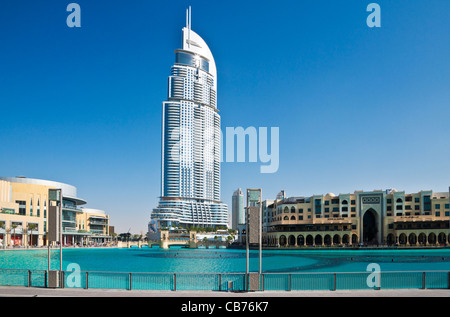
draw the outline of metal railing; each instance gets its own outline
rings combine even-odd
[[[209,291],[248,291],[248,278],[246,273],[185,273],[97,272],[63,271],[61,288],[100,289],[135,290],[196,291],[200,290]],[[297,273],[264,273],[260,275],[259,284],[259,291],[275,291],[338,290],[391,289],[450,289],[450,271],[410,271],[408,272],[378,272],[380,284],[375,287],[370,285],[367,280],[371,278],[372,272],[341,272],[337,273],[319,272]],[[48,271],[40,270],[0,269],[0,286],[48,287]]]

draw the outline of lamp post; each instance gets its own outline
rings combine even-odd
[[[262,203],[261,205],[262,189],[247,189],[247,196],[246,219],[246,251],[247,255],[246,264],[246,272],[248,279],[248,289],[252,291],[258,290],[259,286],[260,279],[262,272]],[[249,252],[250,244],[258,244],[259,248],[259,266],[258,273],[250,273],[249,262]]]
[[[48,240],[48,275],[49,281],[48,286],[56,288],[59,284],[59,287],[62,287],[63,283],[61,279],[62,275],[62,261],[63,257],[62,250],[62,200],[63,202],[62,193],[62,189],[49,189],[49,202],[48,225],[48,234],[47,232]],[[60,267],[59,271],[51,271],[51,267],[50,246],[51,242],[55,242],[59,240],[60,254]]]

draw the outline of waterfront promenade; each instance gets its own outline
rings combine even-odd
[[[13,287],[0,287],[0,297],[187,297],[228,297],[232,298],[253,297],[280,297],[284,298],[307,297],[450,297],[450,290],[443,289],[433,290],[418,290],[414,289],[394,290],[348,290],[326,291],[275,291],[253,292],[228,292],[206,291],[141,291],[135,290],[131,291],[125,290],[102,290],[66,289],[53,289],[35,288]]]

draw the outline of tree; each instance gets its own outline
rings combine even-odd
[[[0,222],[0,230],[6,229],[5,228],[5,222],[1,221],[3,222]],[[5,234],[2,242],[4,248],[5,246],[6,248],[6,234]]]
[[[13,230],[13,247],[15,244],[15,229],[19,226],[15,223],[13,223],[12,222],[11,227]]]
[[[28,223],[28,225],[27,226],[30,231],[30,236],[29,245],[33,244],[32,243],[32,237],[33,231],[37,229],[37,224],[33,223]]]

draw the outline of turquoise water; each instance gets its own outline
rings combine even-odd
[[[245,250],[213,249],[176,249],[164,250],[157,248],[143,248],[115,249],[69,249],[63,250],[63,270],[67,270],[67,266],[72,263],[77,263],[82,271],[117,272],[206,273],[233,273],[246,272],[246,255]],[[266,273],[326,272],[365,272],[369,263],[378,263],[383,271],[432,271],[441,270],[450,271],[450,249],[436,249],[432,250],[294,250],[281,250],[263,251],[262,270]],[[0,269],[24,269],[47,270],[47,250],[40,250],[0,251]],[[250,251],[250,271],[258,271],[258,251]],[[51,260],[53,269],[59,269],[59,250],[52,250]]]

